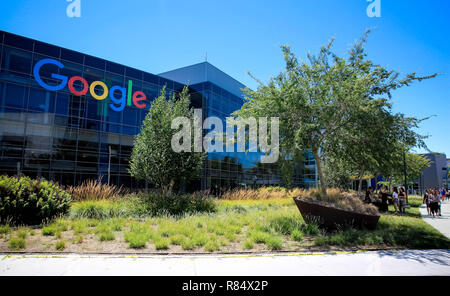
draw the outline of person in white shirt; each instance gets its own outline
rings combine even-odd
[[[394,211],[395,209],[395,214],[398,214],[399,206],[399,198],[398,191],[397,187],[394,187],[393,189],[393,193],[392,195],[393,199]]]

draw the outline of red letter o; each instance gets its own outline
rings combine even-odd
[[[68,83],[68,87],[72,94],[76,95],[77,96],[82,96],[86,94],[88,90],[88,85],[87,81],[83,78],[79,76],[74,76],[70,78]],[[75,90],[73,83],[76,81],[81,81],[83,85],[83,89],[80,91]]]

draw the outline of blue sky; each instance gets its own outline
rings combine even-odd
[[[368,48],[369,57],[376,62],[402,73],[414,72],[425,75],[437,72],[442,74],[437,78],[419,83],[394,93],[394,111],[417,117],[434,116],[421,125],[420,132],[431,137],[426,142],[432,151],[445,153],[450,157],[450,19],[450,0],[381,0],[381,18],[368,18],[366,8],[370,3],[365,0],[284,0],[272,1],[250,0],[229,0],[225,1],[207,0],[129,0],[81,0],[81,18],[70,18],[66,16],[66,8],[69,3],[65,0],[17,0],[13,1],[2,1],[0,13],[0,29],[86,53],[157,74],[169,70],[204,61],[206,51],[210,63],[252,88],[258,85],[247,75],[248,71],[261,80],[266,81],[283,70],[283,60],[279,45],[288,44],[301,59],[308,52],[314,53],[332,37],[336,38],[335,51],[343,55],[358,37],[368,28],[375,28],[369,39]]]

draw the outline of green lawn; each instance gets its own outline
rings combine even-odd
[[[450,241],[420,218],[418,207],[421,203],[420,197],[410,197],[411,209],[407,210],[407,216],[397,216],[390,213],[382,215],[376,231],[346,230],[333,233],[324,233],[315,225],[305,224],[292,199],[288,198],[260,200],[217,201],[217,210],[211,213],[201,214],[191,214],[179,217],[167,216],[150,217],[145,215],[145,206],[135,200],[122,199],[113,201],[94,201],[74,203],[70,214],[38,229],[0,227],[0,251],[19,250],[38,252],[111,252],[124,253],[147,252],[230,252],[251,251],[256,252],[284,250],[289,251],[317,250],[356,247],[365,249],[376,248],[450,248]]]

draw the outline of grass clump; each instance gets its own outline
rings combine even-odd
[[[58,230],[56,226],[57,225],[47,225],[49,226],[44,226],[41,231],[42,235],[47,236],[54,236]]]
[[[274,236],[273,236],[266,240],[265,245],[271,250],[278,250],[282,249],[282,244],[283,246],[282,240],[281,238]]]
[[[81,235],[77,235],[72,241],[73,244],[81,244],[83,241],[83,237]]]
[[[70,217],[73,219],[99,219],[99,220],[118,217],[125,217],[134,216],[130,213],[129,206],[126,201],[99,200],[89,200],[87,201],[73,203],[70,213]]]
[[[302,232],[299,230],[295,230],[293,231],[292,231],[291,235],[291,239],[294,241],[301,242],[303,240],[303,236],[304,236]]]
[[[0,225],[0,234],[9,234],[11,230],[10,226],[8,225]]]
[[[211,240],[207,242],[204,247],[204,250],[208,252],[212,252],[220,250],[220,246],[218,242],[215,240]]]
[[[23,239],[26,239],[31,229],[29,228],[19,228],[16,232],[16,236]]]
[[[66,244],[65,241],[58,241],[57,243],[56,241],[55,248],[58,251],[62,251],[66,248]]]
[[[155,192],[141,193],[136,196],[145,203],[148,207],[149,214],[153,216],[168,215],[178,216],[190,213],[210,213],[218,211],[216,205],[213,199],[206,194],[201,192],[189,194],[179,194],[154,191]]]
[[[250,233],[250,239],[255,243],[260,244],[264,244],[268,241],[270,240],[271,236],[269,233],[261,231],[255,231]]]
[[[170,244],[175,245],[181,245],[183,241],[184,243],[185,238],[184,236],[180,234],[176,234],[176,235],[170,237]]]
[[[193,241],[189,239],[186,239],[182,241],[181,244],[180,244],[183,250],[190,250],[194,249],[196,245]]]
[[[141,248],[145,248],[146,244],[150,239],[152,235],[152,234],[148,225],[146,225],[136,222],[135,222],[130,225],[130,231],[125,233],[124,238],[126,242],[128,242],[130,248],[134,248],[138,249]]]
[[[197,233],[192,237],[192,241],[197,247],[201,247],[207,244],[208,240],[209,239],[207,234],[205,233]]]
[[[130,233],[126,233],[124,237],[126,242],[128,242],[130,247],[130,248],[134,248],[138,249],[141,248],[145,248],[146,244],[149,239],[148,235],[144,233],[128,232]]]
[[[25,249],[26,245],[26,242],[24,238],[16,237],[12,238],[11,238],[8,243],[8,248],[11,250],[16,250]]]
[[[243,249],[247,250],[252,249],[254,248],[254,244],[252,240],[246,240],[243,245]]]
[[[114,185],[103,184],[100,180],[85,180],[81,185],[77,186],[70,186],[65,189],[72,197],[76,201],[82,201],[103,200],[108,199],[125,194],[128,191],[122,187],[123,186],[118,187]]]
[[[290,235],[293,231],[301,229],[304,225],[302,221],[298,215],[292,215],[290,216],[281,216],[273,218],[269,220],[269,226],[276,232],[285,235]]]
[[[115,236],[113,232],[111,231],[108,231],[100,233],[99,238],[98,236],[99,241],[111,241],[115,239]]]
[[[169,249],[169,240],[165,238],[162,238],[155,240],[154,243],[156,250],[165,250]]]

